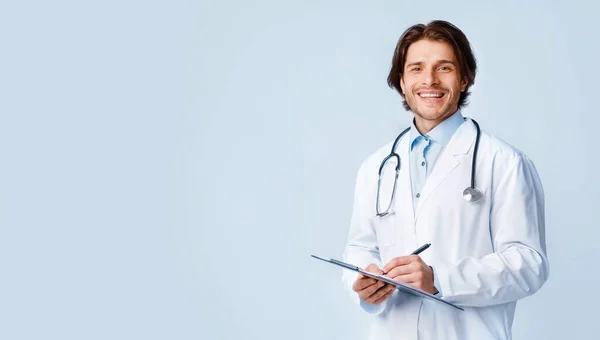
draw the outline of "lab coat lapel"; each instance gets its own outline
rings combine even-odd
[[[417,204],[415,218],[417,218],[423,205],[443,181],[451,174],[454,169],[462,163],[467,163],[462,166],[470,166],[469,157],[461,157],[469,152],[470,147],[474,144],[476,133],[475,127],[470,120],[466,120],[458,129],[438,158],[433,170],[429,177],[426,181]]]

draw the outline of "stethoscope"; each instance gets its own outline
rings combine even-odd
[[[377,216],[381,217],[387,215],[393,203],[395,196],[397,180],[399,176],[400,168],[400,156],[395,151],[397,145],[400,140],[411,128],[407,128],[398,135],[393,144],[390,154],[385,157],[382,162],[379,169],[378,176],[376,207]],[[382,172],[387,162],[387,161],[394,157],[397,161],[395,172],[395,176],[391,199],[387,208],[384,212],[380,212],[379,206],[380,184],[381,184]],[[478,124],[475,120],[471,119],[476,128],[477,132],[471,167],[471,185],[463,191],[463,197],[469,202],[477,202],[483,197],[483,193],[479,189],[475,187],[475,167],[479,144],[480,134],[480,129]]]

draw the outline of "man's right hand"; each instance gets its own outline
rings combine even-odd
[[[395,287],[387,283],[366,276],[360,273],[358,277],[354,282],[352,288],[359,296],[363,301],[369,304],[378,305],[391,296],[395,289]],[[376,266],[377,265],[371,264],[365,269],[365,271],[376,274],[381,274],[383,271]]]

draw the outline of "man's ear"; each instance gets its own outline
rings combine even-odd
[[[400,85],[402,94],[405,95],[405,85],[404,83],[403,78],[404,77],[400,76]]]
[[[465,78],[463,78],[461,82],[461,87],[460,91],[463,92],[466,90],[468,84],[468,80]]]

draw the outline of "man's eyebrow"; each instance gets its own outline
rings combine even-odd
[[[449,60],[440,60],[436,62],[439,64],[446,64],[446,63],[454,65],[457,64],[453,61]]]
[[[418,61],[417,62],[413,62],[409,63],[406,64],[405,67],[416,66],[416,65],[420,65],[424,62]]]
[[[456,62],[455,62],[451,60],[441,59],[443,60],[438,60],[437,59],[436,64],[450,64],[456,66]],[[404,66],[407,67],[415,66],[424,64],[423,63],[422,61],[416,61],[414,62],[408,63]]]

